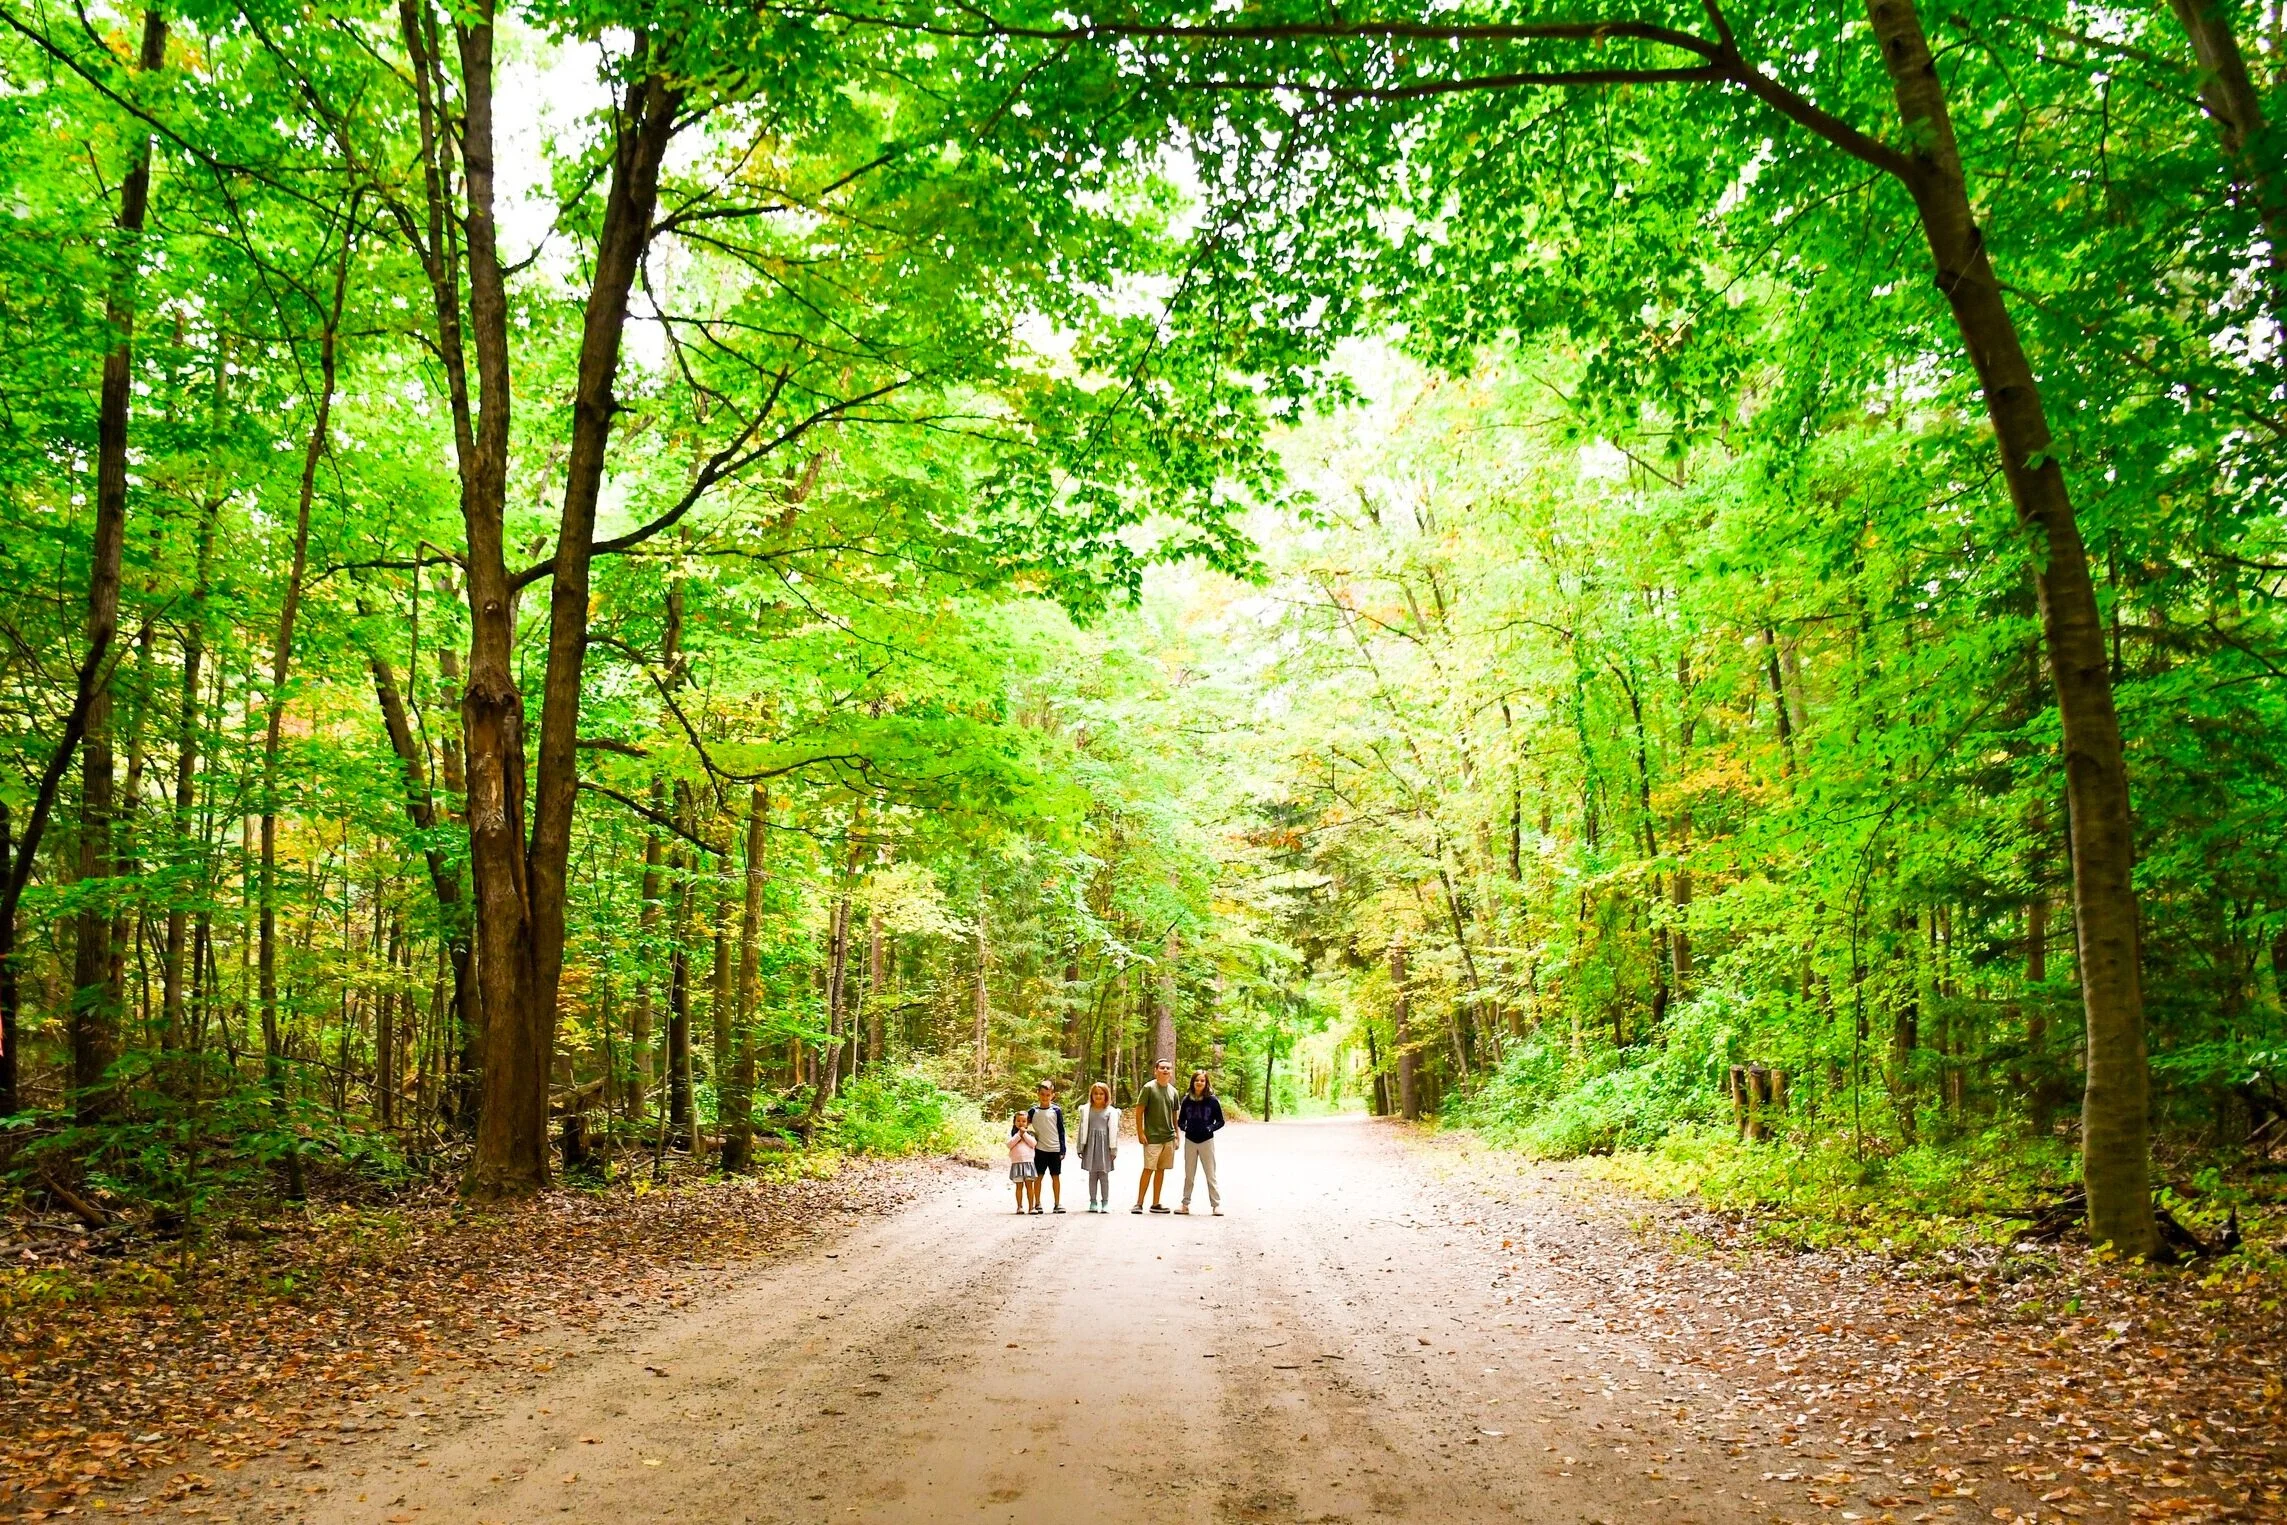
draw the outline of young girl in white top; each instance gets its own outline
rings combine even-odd
[[[1030,1184],[1035,1176],[1035,1148],[1027,1115],[1021,1111],[1013,1117],[1008,1145],[1010,1163],[1009,1178],[1014,1186],[1016,1210],[1019,1214],[1027,1213]]]

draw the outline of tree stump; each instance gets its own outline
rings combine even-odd
[[[1761,1061],[1751,1061],[1746,1064],[1730,1066],[1726,1081],[1726,1092],[1732,1103],[1735,1127],[1741,1142],[1763,1141],[1771,1137],[1770,1113],[1786,1110],[1789,1072],[1765,1066]]]

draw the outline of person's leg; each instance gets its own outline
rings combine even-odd
[[[1195,1177],[1199,1156],[1199,1146],[1186,1136],[1182,1146],[1184,1166],[1182,1195],[1179,1210],[1188,1212],[1193,1198]]]
[[[1015,1199],[1015,1210],[1020,1214],[1027,1211],[1027,1182],[1018,1179],[1014,1183]]]
[[[1134,1211],[1141,1212],[1144,1208],[1152,1177],[1152,1169],[1153,1155],[1151,1146],[1146,1143],[1140,1144],[1142,1169],[1139,1174],[1138,1191]]]
[[[1216,1170],[1215,1140],[1211,1138],[1197,1146],[1197,1156],[1204,1174],[1211,1211],[1220,1212],[1220,1201]],[[1187,1172],[1187,1201],[1189,1196],[1188,1177]]]
[[[1052,1190],[1053,1206],[1056,1211],[1061,1212],[1061,1160],[1058,1169],[1052,1180]]]
[[[1165,1179],[1171,1164],[1168,1156],[1171,1151],[1168,1146],[1162,1146],[1158,1167],[1152,1174],[1151,1205],[1155,1208],[1162,1207],[1162,1195]]]

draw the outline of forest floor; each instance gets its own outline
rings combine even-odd
[[[610,1228],[580,1249],[553,1250],[558,1201],[498,1228],[495,1269],[451,1279],[470,1316],[432,1322],[425,1344],[347,1373],[273,1361],[273,1387],[212,1455],[174,1456],[131,1488],[25,1496],[35,1506],[257,1521],[520,1522],[607,1512],[622,1522],[1011,1520],[1137,1505],[1185,1520],[1653,1521],[2286,1518],[2278,1309],[2237,1308],[2214,1288],[2055,1254],[2036,1285],[1999,1281],[1988,1268],[1784,1253],[1712,1214],[1628,1197],[1567,1171],[1360,1119],[1234,1126],[1221,1144],[1229,1217],[1132,1217],[1136,1150],[1124,1148],[1112,1216],[1086,1216],[1076,1175],[1063,1217],[1017,1217],[999,1176],[951,1166],[856,1169],[830,1183],[671,1195],[767,1213],[779,1226],[746,1240]],[[343,1288],[414,1312],[387,1261]],[[87,1352],[82,1390],[117,1381],[115,1356]]]

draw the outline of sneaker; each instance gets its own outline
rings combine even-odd
[[[1213,1216],[1223,1216],[1223,1213],[1219,1206],[1210,1209]]]
[[[1132,1213],[1141,1214],[1145,1212],[1144,1206],[1140,1203],[1131,1208]]]
[[[1175,1210],[1176,1215],[1189,1215],[1191,1210],[1186,1203]]]
[[[1164,1215],[1171,1213],[1169,1209],[1162,1205],[1154,1204],[1149,1209],[1149,1213]]]
[[[1036,1205],[1030,1208],[1031,1215],[1040,1215],[1044,1212],[1041,1207]]]
[[[1065,1210],[1060,1203],[1053,1206],[1052,1211],[1055,1214],[1063,1214]]]

